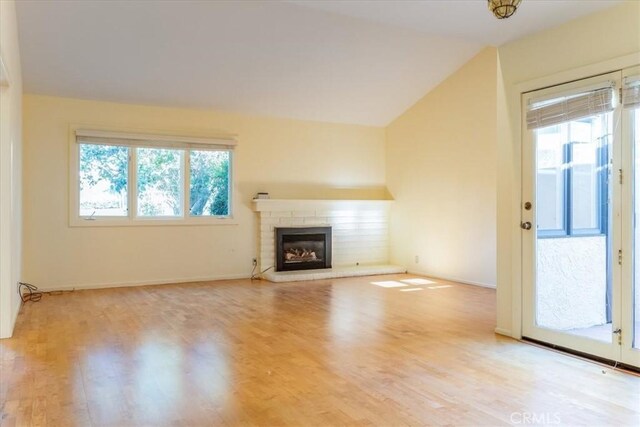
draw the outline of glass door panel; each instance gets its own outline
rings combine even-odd
[[[605,113],[535,130],[534,139],[536,158],[536,195],[537,239],[536,248],[537,270],[535,287],[536,311],[535,321],[537,326],[595,340],[612,342],[611,314],[609,302],[611,293],[609,228],[609,170],[611,123],[612,113]]]

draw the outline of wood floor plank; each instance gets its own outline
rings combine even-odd
[[[280,284],[243,280],[81,291],[44,296],[40,302],[23,305],[13,338],[0,341],[0,380],[1,422],[3,426],[90,426],[235,425],[350,426],[486,425],[543,424],[588,425],[640,425],[640,377],[495,335],[495,290],[439,281],[435,284],[402,286],[411,275],[395,275]],[[374,283],[395,281],[399,287],[381,287]],[[422,290],[403,293],[408,287]]]

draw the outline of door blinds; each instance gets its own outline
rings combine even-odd
[[[609,83],[606,87],[601,87],[590,90],[571,93],[566,95],[543,100],[531,100],[526,114],[527,124],[527,128],[531,130],[555,125],[592,116],[598,114],[609,112],[614,109],[614,91],[613,83]]]
[[[624,84],[622,94],[622,103],[625,108],[640,108],[640,75],[635,76],[629,76],[624,79]]]

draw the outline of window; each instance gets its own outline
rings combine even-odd
[[[77,130],[72,155],[72,166],[71,221],[73,225],[119,225],[168,223],[183,224],[211,223],[227,221],[232,217],[232,157],[235,141],[146,135],[121,134],[108,132]]]
[[[608,143],[610,113],[599,115],[536,129],[537,159],[537,213],[538,233],[539,237],[558,237],[606,234],[606,225],[607,205],[606,182],[608,175],[609,148]]]
[[[183,210],[183,169],[183,150],[175,149],[141,148],[136,148],[137,213],[138,217],[181,217]]]
[[[127,147],[117,146],[79,144],[79,178],[80,182],[79,193],[79,215],[87,217],[92,216],[111,216],[122,217],[128,215],[127,207],[128,187],[128,166],[129,152]]]
[[[191,150],[190,155],[190,215],[195,216],[229,216],[229,175],[230,155],[230,151],[205,151]]]

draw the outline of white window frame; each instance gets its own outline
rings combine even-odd
[[[180,226],[203,225],[238,225],[237,221],[234,217],[235,213],[236,187],[234,179],[235,173],[235,157],[234,149],[237,144],[236,137],[228,135],[204,138],[199,137],[164,135],[106,130],[93,130],[85,126],[71,125],[69,135],[69,226],[76,227],[126,226]],[[79,168],[79,137],[105,141],[105,145],[127,145],[130,151],[127,188],[128,216],[105,216],[93,217],[80,215],[79,196],[80,189]],[[182,175],[183,181],[182,204],[182,216],[141,217],[137,215],[137,151],[138,147],[178,149],[183,150]],[[189,214],[190,184],[190,150],[207,150],[226,151],[230,152],[229,177],[229,217],[203,216],[193,216]]]

